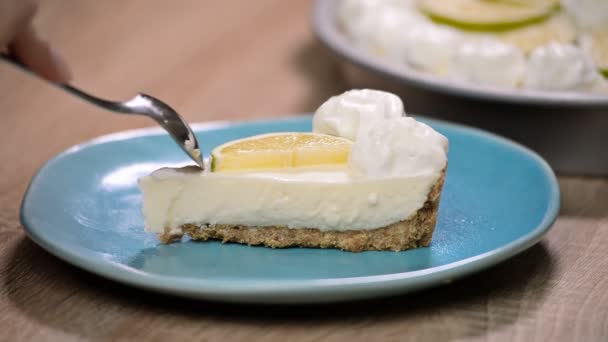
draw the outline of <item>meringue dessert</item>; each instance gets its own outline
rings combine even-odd
[[[163,243],[179,240],[185,233],[195,240],[217,240],[278,248],[294,246],[320,248],[335,248],[355,252],[370,250],[388,250],[399,251],[427,245],[431,242],[447,165],[448,140],[430,127],[406,115],[401,100],[395,95],[380,90],[351,90],[331,98],[321,105],[313,116],[313,131],[269,133],[232,141],[214,148],[206,172],[194,167],[160,169],[140,179],[139,184],[142,191],[146,231],[157,234]]]
[[[357,47],[394,65],[405,66],[440,76],[453,81],[461,81],[492,87],[517,88],[552,91],[575,91],[608,94],[608,0],[381,0],[340,0],[337,12],[337,20],[341,29]]]

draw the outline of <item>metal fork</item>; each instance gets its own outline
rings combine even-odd
[[[139,93],[131,99],[123,102],[105,100],[89,94],[79,89],[68,84],[55,84],[33,73],[31,69],[10,55],[4,54],[0,54],[1,59],[37,76],[42,79],[90,103],[99,107],[113,112],[125,114],[133,114],[146,116],[154,120],[166,131],[181,148],[201,169],[205,168],[200,151],[198,142],[192,130],[185,120],[173,109],[168,105],[158,99],[146,94]]]

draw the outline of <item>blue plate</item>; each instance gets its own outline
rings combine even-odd
[[[94,273],[117,281],[151,290],[183,296],[236,302],[279,303],[325,302],[374,297],[402,293],[445,283],[499,263],[533,245],[547,232],[557,216],[559,205],[559,188],[552,170],[539,156],[522,146],[483,131],[438,121],[423,120],[450,139],[449,168],[440,206],[439,217],[431,247],[401,252],[373,252],[353,253],[334,250],[296,248],[276,249],[210,242],[185,242],[161,246],[154,235],[144,233],[141,209],[141,195],[137,187],[136,179],[162,166],[183,165],[189,161],[167,135],[154,128],[115,134],[73,147],[48,162],[33,179],[22,203],[21,220],[29,236],[42,247],[63,260]],[[261,133],[277,131],[311,131],[310,115],[280,120],[194,126],[204,147],[210,148],[230,140]]]

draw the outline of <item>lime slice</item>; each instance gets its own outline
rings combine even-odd
[[[497,33],[498,38],[507,43],[518,47],[525,53],[529,53],[536,48],[553,42],[564,43],[571,43],[575,41],[577,34],[576,26],[569,16],[564,13],[558,13],[539,23],[533,24],[519,28]]]
[[[466,30],[487,31],[497,31],[511,29],[533,23],[542,21],[551,15],[559,6],[559,0],[533,0],[529,1],[511,0],[417,0],[418,8],[432,19],[438,22],[458,27]]]
[[[214,149],[211,155],[211,172],[263,169],[274,169],[347,164],[353,142],[344,138],[329,135],[314,133],[270,133],[229,142]]]

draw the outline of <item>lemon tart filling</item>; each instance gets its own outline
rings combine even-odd
[[[180,236],[187,225],[206,226],[231,225],[251,227],[282,227],[286,229],[313,228],[322,232],[378,229],[410,218],[428,202],[430,192],[442,178],[447,164],[448,139],[426,125],[406,116],[400,99],[394,95],[380,91],[363,89],[350,91],[331,98],[320,107],[313,118],[313,132],[284,132],[264,134],[232,141],[215,148],[211,154],[210,171],[202,171],[194,167],[160,169],[140,179],[139,184],[143,194],[143,208],[147,231],[159,234]]]

